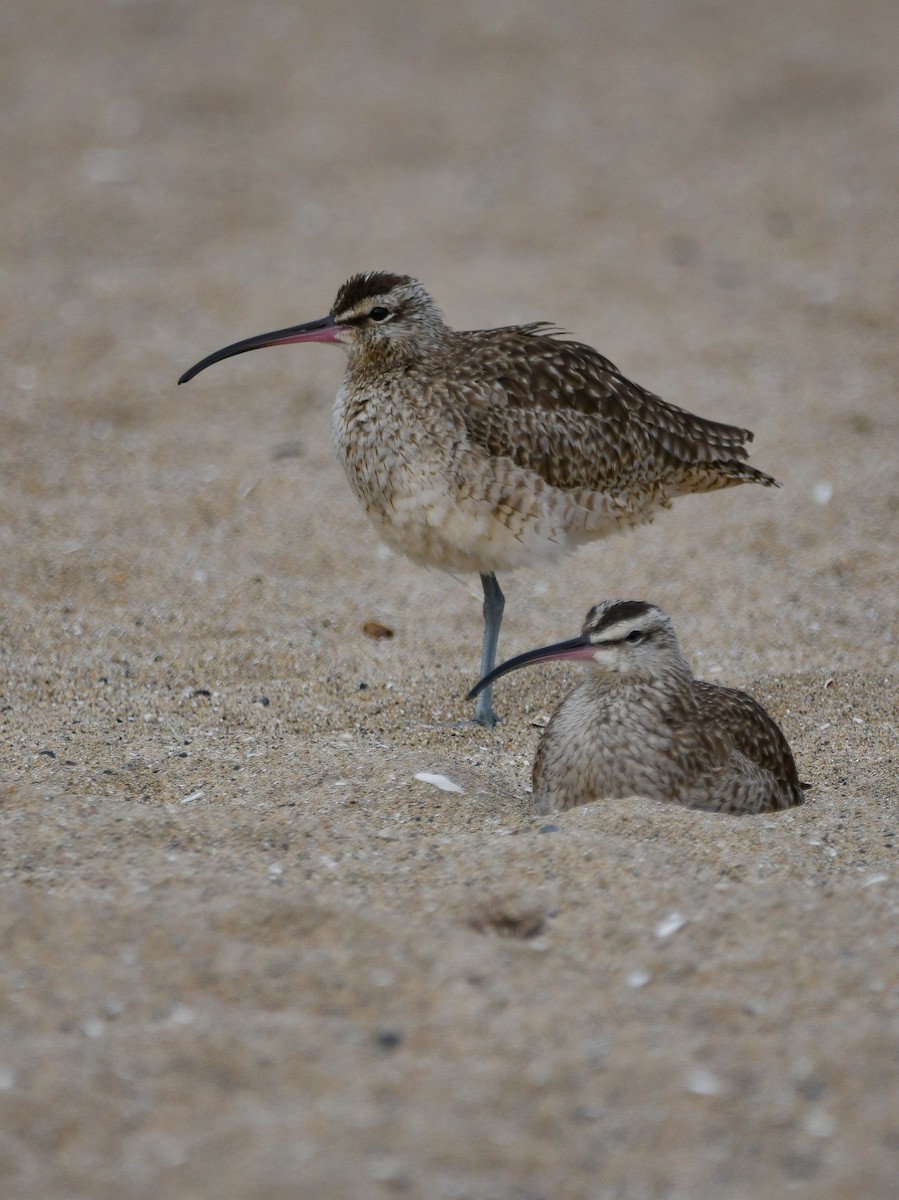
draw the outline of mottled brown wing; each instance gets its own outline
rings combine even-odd
[[[661,706],[664,725],[670,736],[669,753],[676,759],[684,779],[697,780],[708,773],[730,768],[731,748],[729,740],[722,735],[721,722],[714,720],[707,720],[702,709],[704,699],[691,690],[689,693],[677,693]]]
[[[692,478],[698,490],[751,480],[769,485],[776,481],[743,463],[752,432],[694,416],[627,380],[608,359],[584,344],[560,340],[541,324],[457,334],[471,383],[464,418],[470,440],[492,455],[509,457],[520,466],[537,471],[549,484],[566,489],[583,487],[613,490],[655,480],[676,483]]]
[[[802,803],[804,786],[800,782],[792,752],[785,736],[779,726],[753,697],[736,689],[725,688],[702,681],[696,681],[695,687],[700,709],[700,717],[706,725],[723,730],[732,747],[769,772],[794,794],[796,803]]]

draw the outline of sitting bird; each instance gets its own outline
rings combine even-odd
[[[695,679],[682,654],[671,620],[660,608],[642,601],[610,600],[589,610],[580,637],[530,651],[502,663],[471,690],[469,700],[500,676],[535,662],[574,658],[587,664],[585,678],[561,701],[542,735],[533,770],[533,799],[536,812],[545,814],[596,801],[636,795],[717,812],[755,814],[785,809],[802,803],[806,784],[800,784],[794,759],[782,730],[749,694]]]

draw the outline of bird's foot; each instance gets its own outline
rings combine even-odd
[[[486,705],[480,705],[480,698],[470,723],[482,726],[489,730],[494,729],[500,720],[489,703]]]

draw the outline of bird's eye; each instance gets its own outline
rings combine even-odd
[[[625,640],[630,643],[634,644],[638,643],[644,639],[644,633],[640,630],[634,629],[627,634]]]
[[[377,322],[382,322],[387,319],[391,315],[389,310],[384,307],[377,306],[370,310],[369,318]]]

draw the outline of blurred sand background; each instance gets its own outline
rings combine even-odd
[[[899,18],[893,0],[639,0],[631,4],[379,2],[8,0],[0,15],[2,364],[2,904],[0,1174],[8,1200],[246,1197],[626,1198],[893,1197],[899,1194],[899,905],[896,694],[899,201]],[[180,372],[228,341],[323,315],[348,274],[376,267],[416,274],[459,328],[551,319],[602,350],[630,376],[687,409],[755,429],[754,462],[784,484],[683,500],[653,526],[587,549],[555,570],[507,577],[502,656],[575,634],[590,604],[611,596],[651,599],[671,612],[697,675],[751,690],[783,724],[811,793],[805,808],[773,818],[721,818],[633,800],[540,820],[527,815],[530,764],[542,722],[577,674],[558,665],[512,676],[497,687],[498,731],[463,726],[481,641],[480,585],[416,568],[377,545],[329,449],[329,411],[343,363],[335,349],[296,346],[232,360],[177,389]],[[415,780],[420,771],[446,774],[461,793]],[[365,637],[367,619],[390,626],[391,640]]]

